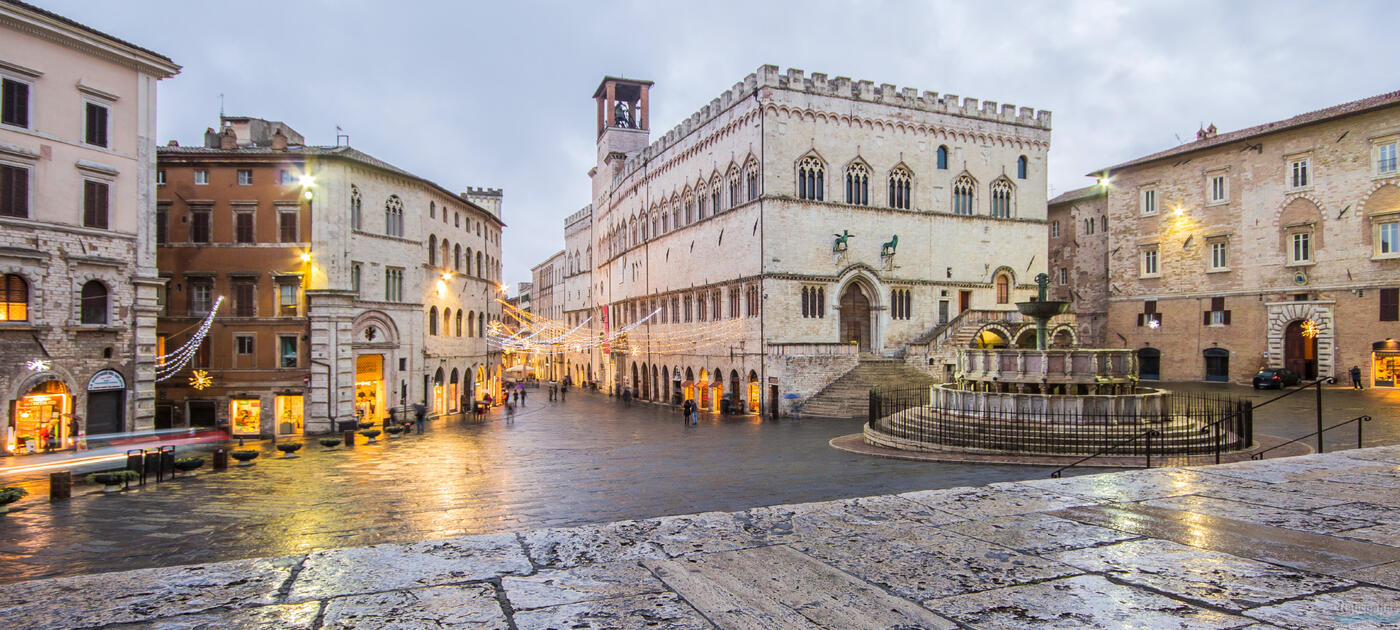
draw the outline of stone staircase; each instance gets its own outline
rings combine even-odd
[[[902,359],[862,356],[857,366],[828,385],[801,405],[796,411],[800,416],[845,418],[866,417],[869,401],[869,390],[874,387],[910,388],[930,385],[935,381],[930,375],[905,363]]]

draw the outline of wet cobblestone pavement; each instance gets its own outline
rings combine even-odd
[[[541,392],[508,424],[498,410],[481,423],[452,419],[431,421],[427,433],[326,450],[309,437],[298,459],[280,459],[269,442],[254,466],[211,473],[207,466],[194,478],[147,484],[143,489],[103,496],[91,483],[78,486],[72,500],[49,504],[46,481],[32,480],[30,497],[12,506],[20,509],[0,518],[0,583],[41,577],[303,553],[323,549],[660,516],[1044,477],[1048,468],[924,463],[865,457],[836,451],[826,444],[831,437],[860,431],[858,421],[816,419],[764,421],[754,417],[702,417],[699,426],[683,426],[678,411],[634,403],[630,408],[600,395],[572,393],[564,404],[551,404]]]
[[[1212,466],[1142,470],[757,508],[332,550],[229,562],[37,580],[7,585],[0,601],[0,628],[394,628],[401,629],[826,628],[843,630],[906,628],[1042,629],[1051,628],[1295,629],[1396,627],[1400,616],[1400,446]],[[1248,500],[1215,499],[1238,488],[1250,491]]]

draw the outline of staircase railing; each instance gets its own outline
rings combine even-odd
[[[1151,468],[1152,451],[1151,439],[1161,434],[1155,429],[1147,429],[1133,436],[1105,446],[1098,451],[1081,459],[1052,471],[1049,477],[1060,478],[1064,470],[1072,468],[1088,460],[1104,455],[1111,450],[1135,442],[1140,439],[1144,439],[1145,463],[1144,468]]]
[[[1313,437],[1316,433],[1319,437],[1319,443],[1318,454],[1323,452],[1322,446],[1321,433],[1339,427],[1355,422],[1356,426],[1357,448],[1363,448],[1363,424],[1372,420],[1371,416],[1363,415],[1331,425],[1281,444],[1251,454],[1251,460],[1262,460],[1265,453]]]

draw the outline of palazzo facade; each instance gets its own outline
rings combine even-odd
[[[207,130],[204,146],[159,148],[159,203],[156,220],[160,272],[168,281],[160,322],[160,344],[172,348],[187,342],[191,328],[205,318],[220,295],[226,299],[190,369],[206,369],[213,382],[203,389],[178,376],[160,388],[157,426],[228,426],[235,436],[272,436],[323,433],[336,429],[335,421],[381,420],[391,412],[422,402],[433,415],[461,412],[470,401],[498,394],[502,378],[500,354],[486,343],[486,331],[500,316],[501,190],[471,188],[459,194],[345,145],[307,146],[300,135],[282,123],[247,117],[222,117],[219,130]]]
[[[1192,142],[1089,174],[1107,180],[1108,276],[1107,341],[1137,349],[1143,379],[1248,382],[1260,367],[1292,369],[1306,379],[1333,376],[1343,380],[1352,366],[1360,368],[1366,385],[1395,388],[1400,370],[1400,193],[1397,145],[1400,141],[1400,92],[1392,92],[1229,133],[1218,133],[1213,124]]]
[[[597,333],[627,332],[613,344],[567,356],[571,378],[588,375],[609,392],[631,387],[643,399],[673,402],[693,397],[703,408],[786,414],[866,357],[903,356],[908,345],[971,311],[1007,314],[1034,293],[1033,277],[1046,269],[1046,168],[1050,131],[1050,112],[821,74],[763,66],[653,142],[649,133],[650,82],[606,76],[597,89],[597,165],[591,172],[593,195],[586,219],[578,213],[567,220],[565,310]],[[579,280],[588,284],[586,296],[568,297]],[[577,237],[583,225],[592,233],[587,241]]]

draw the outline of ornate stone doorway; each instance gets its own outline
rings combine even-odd
[[[857,342],[860,352],[868,352],[872,351],[871,302],[859,284],[852,282],[843,292],[840,299],[840,322],[841,342]]]

